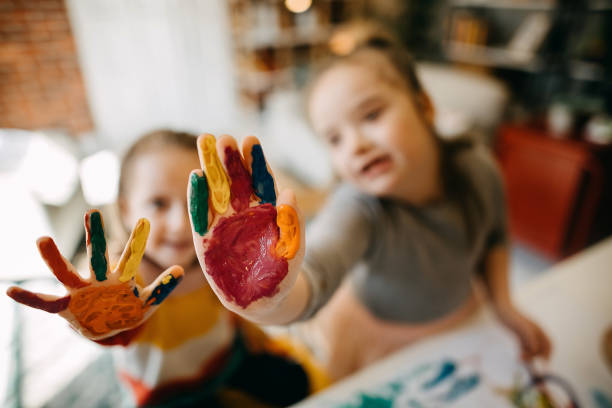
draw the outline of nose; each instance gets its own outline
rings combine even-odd
[[[169,230],[176,234],[181,234],[188,230],[189,230],[189,221],[186,207],[185,203],[173,203],[171,207],[168,212],[168,226]]]
[[[348,136],[350,153],[354,155],[360,155],[365,153],[371,149],[372,145],[372,141],[359,129],[355,128],[350,131]]]

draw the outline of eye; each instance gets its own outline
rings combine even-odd
[[[335,146],[339,145],[341,141],[341,137],[339,133],[332,133],[326,136],[327,141],[330,146]]]
[[[169,204],[167,199],[166,199],[162,197],[153,197],[150,201],[150,205],[157,210],[162,210],[168,207]]]
[[[368,111],[367,112],[364,116],[363,119],[366,121],[374,121],[379,117],[383,110],[383,109],[381,106],[380,108],[372,109]]]

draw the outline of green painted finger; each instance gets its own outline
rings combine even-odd
[[[90,264],[97,281],[103,281],[107,279],[108,263],[106,253],[107,247],[104,232],[102,217],[99,211],[93,210],[86,214],[85,219],[87,239],[87,244],[90,248]]]
[[[190,187],[189,208],[193,226],[195,231],[202,236],[208,231],[208,212],[209,192],[207,180],[205,175],[200,176],[195,172],[190,175]]]

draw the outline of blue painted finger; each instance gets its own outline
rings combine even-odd
[[[268,171],[267,164],[260,144],[256,144],[252,146],[251,154],[252,158],[252,172],[253,188],[256,195],[260,198],[262,203],[269,203],[276,206],[276,195],[274,187],[274,181],[271,175]]]
[[[153,290],[151,294],[147,299],[145,303],[147,305],[158,305],[171,293],[181,280],[182,276],[175,277],[174,275],[168,273],[161,281]]]

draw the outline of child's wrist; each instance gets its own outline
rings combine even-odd
[[[509,298],[507,299],[492,299],[492,305],[495,311],[501,318],[506,319],[510,318],[518,312]]]

